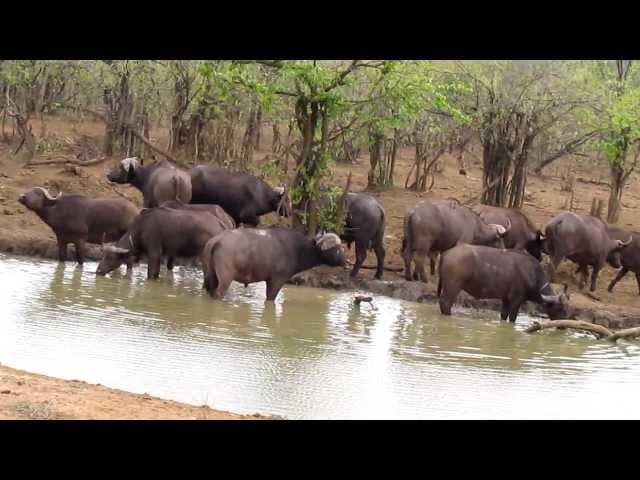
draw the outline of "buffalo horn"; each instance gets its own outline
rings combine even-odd
[[[59,199],[62,194],[60,191],[56,197],[52,197],[47,189],[42,187],[34,187],[35,189],[40,190],[43,194],[48,200],[55,201]]]

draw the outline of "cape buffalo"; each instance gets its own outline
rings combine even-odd
[[[474,245],[459,245],[441,254],[438,290],[440,310],[444,315],[450,315],[452,306],[462,289],[477,299],[502,299],[501,319],[515,322],[521,305],[528,300],[540,304],[551,319],[567,318],[569,311],[567,288],[566,284],[563,293],[555,295],[539,262],[528,253],[515,250],[506,250]]]
[[[205,211],[210,213],[217,217],[223,225],[225,229],[232,229],[237,227],[233,219],[218,205],[200,204],[196,205],[190,204],[185,204],[176,200],[161,203],[161,207],[186,210],[189,211]],[[174,259],[172,256],[167,259],[167,269],[171,271],[173,269]]]
[[[231,229],[236,228],[235,220],[221,207],[219,205],[205,204],[187,204],[174,200],[172,201],[163,202],[160,206],[162,207],[192,211],[206,211],[216,216],[227,229]]]
[[[40,187],[35,187],[26,193],[19,196],[18,201],[30,210],[37,214],[53,231],[56,236],[59,250],[59,260],[65,262],[67,257],[67,244],[74,243],[76,251],[76,258],[79,264],[83,264],[84,260],[85,243],[100,244],[117,240],[126,232],[138,214],[138,208],[124,198],[89,198],[81,195],[60,193],[54,198],[47,189]]]
[[[166,201],[173,200],[179,200],[184,203],[190,203],[192,195],[191,180],[188,173],[176,167],[167,161],[157,161],[148,166],[143,166],[143,160],[136,157],[123,159],[107,176],[108,181],[120,184],[131,184],[143,194],[143,207],[155,207]]]
[[[350,275],[355,277],[365,261],[367,254],[367,250],[374,250],[377,260],[377,266],[375,278],[380,279],[383,273],[385,254],[383,242],[385,229],[385,212],[382,206],[375,198],[364,193],[349,193],[346,200],[347,206],[347,211],[344,231],[341,237],[350,250],[352,242],[355,242],[356,250],[356,261]]]
[[[202,165],[198,165],[190,170],[193,193],[191,204],[216,204],[221,206],[234,220],[238,224],[243,224],[255,227],[259,224],[259,216],[276,211],[284,191],[283,187],[273,189],[263,181],[249,174],[238,172],[233,172],[225,169]]]
[[[541,231],[537,229],[525,214],[517,209],[496,207],[487,205],[477,205],[472,209],[487,223],[501,225],[505,227],[512,226],[503,238],[505,248],[510,249],[515,249],[526,250],[539,261],[542,259],[542,246],[544,237]]]
[[[341,266],[345,264],[344,247],[336,234],[330,233],[318,234],[315,239],[309,239],[301,233],[293,230],[281,228],[262,229],[244,228],[224,232],[209,241],[205,247],[201,259],[205,279],[204,286],[212,297],[223,298],[233,280],[246,284],[266,281],[266,300],[274,300],[284,284],[295,274],[322,264],[333,266]]]
[[[443,252],[460,243],[465,243],[498,247],[503,248],[503,238],[510,229],[496,224],[487,224],[473,211],[454,200],[424,200],[406,215],[404,221],[404,236],[402,246],[402,254],[405,264],[405,278],[409,281],[413,279],[428,282],[424,268],[425,257],[429,256],[433,259],[432,252]],[[411,274],[411,260],[415,261],[415,275]]]
[[[186,258],[199,256],[208,240],[226,229],[225,225],[214,215],[206,211],[194,211],[159,207],[144,210],[138,215],[129,229],[115,245],[111,245],[103,247],[104,255],[98,266],[96,273],[102,275],[111,272],[126,262],[137,261],[144,253],[147,257],[148,265],[147,279],[159,278],[160,265],[163,255],[170,258],[181,257]]]
[[[611,293],[615,285],[618,282],[630,271],[635,274],[638,286],[639,293],[640,295],[640,233],[636,232],[631,232],[611,225],[607,225],[607,233],[613,239],[625,241],[631,236],[632,240],[630,245],[621,250],[620,257],[621,268],[614,279],[610,283],[607,290]]]
[[[620,251],[632,243],[632,237],[625,241],[612,239],[607,232],[607,225],[599,219],[589,215],[579,215],[572,212],[563,212],[552,219],[546,226],[544,232],[544,250],[551,258],[552,270],[553,274],[562,260],[567,258],[579,266],[578,271],[582,273],[580,284],[580,289],[584,288],[588,274],[588,266],[592,267],[590,291],[595,291],[598,274],[606,262],[616,269],[621,267],[620,260]]]

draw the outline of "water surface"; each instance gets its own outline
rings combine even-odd
[[[74,379],[238,413],[260,413],[307,419],[556,418],[640,418],[640,351],[639,344],[598,342],[586,334],[549,331],[532,335],[523,332],[530,320],[522,314],[515,325],[499,321],[498,312],[470,312],[454,308],[454,317],[441,316],[436,306],[374,296],[374,307],[352,305],[353,293],[292,286],[285,287],[274,303],[265,303],[264,283],[246,287],[234,283],[224,301],[211,300],[203,290],[200,270],[178,266],[172,275],[162,269],[160,281],[146,282],[144,266],[127,277],[124,272],[96,278],[94,262],[80,266],[0,254],[0,363],[16,368],[66,379]]]

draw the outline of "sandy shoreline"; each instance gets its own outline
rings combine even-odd
[[[229,412],[215,410],[207,406],[195,406],[142,394],[138,394],[75,380],[65,380],[27,372],[0,365],[0,420],[67,420],[71,419],[98,420],[250,420],[279,419],[258,414],[250,415],[242,415]]]

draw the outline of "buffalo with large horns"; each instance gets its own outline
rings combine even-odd
[[[61,192],[55,197],[44,187],[35,187],[18,198],[19,202],[39,216],[53,231],[57,239],[59,253],[58,257],[60,261],[66,261],[68,243],[74,243],[76,252],[76,258],[79,264],[84,263],[85,243],[100,244],[117,240],[127,231],[139,212],[138,208],[124,198],[91,198],[75,194],[65,194]]]

